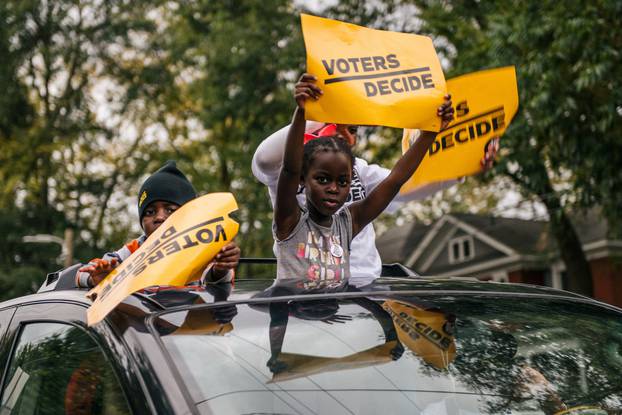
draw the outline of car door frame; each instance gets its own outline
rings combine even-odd
[[[126,349],[134,353],[134,361],[138,370],[143,373],[144,387],[152,392],[150,394],[158,410],[153,413],[187,414],[200,415],[190,395],[183,380],[176,371],[175,366],[169,359],[157,336],[150,331],[146,324],[153,312],[163,310],[162,306],[145,296],[135,294],[125,299],[123,303],[110,313],[106,319],[115,330],[118,337],[122,339]]]
[[[89,328],[86,323],[86,316],[87,304],[68,300],[43,300],[17,305],[14,313],[0,344],[0,360],[3,364],[2,381],[2,393],[6,382],[5,378],[13,356],[22,327],[32,323],[57,323],[74,326],[83,330],[97,344],[111,366],[125,397],[132,414],[137,415],[157,413],[151,397],[144,385],[140,372],[137,368],[132,356],[108,324],[100,324]],[[117,356],[123,356],[128,358],[118,360]]]

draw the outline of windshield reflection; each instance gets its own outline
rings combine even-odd
[[[283,353],[282,348],[290,315],[303,320],[320,321],[326,324],[343,324],[352,320],[351,316],[338,314],[339,304],[337,300],[325,300],[282,302],[274,302],[269,305],[270,321],[269,335],[271,356],[267,363],[268,367],[273,374],[272,381],[283,381],[322,372],[333,371],[384,363],[393,360],[397,360],[402,356],[404,349],[398,338],[397,331],[389,314],[377,303],[366,298],[357,298],[352,301],[370,312],[380,324],[384,335],[384,343],[342,357],[334,358],[314,355],[295,353]]]
[[[601,413],[622,408],[622,322],[618,314],[589,305],[554,299],[530,299],[522,301],[483,295],[428,296],[421,298],[396,293],[377,295],[369,291],[356,297],[260,301],[228,310],[227,306],[202,307],[162,314],[156,325],[172,361],[178,366],[200,411],[219,413],[397,413],[482,413],[532,412],[551,414],[569,410],[573,413]]]
[[[174,319],[157,318],[154,323],[158,331],[163,334],[188,335],[223,335],[234,329],[231,322],[238,312],[235,304],[224,304],[218,307],[206,309],[192,309],[184,313],[182,320]],[[167,307],[194,306],[226,301],[234,288],[231,283],[225,283],[194,287],[182,290],[176,289],[162,289],[158,287],[150,294],[150,298]]]

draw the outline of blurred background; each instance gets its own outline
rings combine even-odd
[[[288,122],[294,106],[290,91],[306,63],[298,16],[302,11],[371,27],[432,36],[447,78],[483,69],[515,64],[520,98],[519,112],[501,141],[500,157],[494,169],[377,220],[378,245],[385,260],[403,262],[424,274],[471,275],[501,281],[529,282],[569,289],[622,305],[622,173],[622,29],[622,1],[396,1],[178,0],[2,0],[0,8],[0,300],[35,291],[48,273],[68,263],[83,262],[116,248],[140,233],[136,210],[137,190],[144,179],[169,159],[175,159],[199,192],[232,191],[239,202],[242,227],[237,240],[245,256],[272,256],[271,211],[266,189],[251,175],[250,162],[257,143]],[[400,154],[401,129],[365,128],[355,151],[371,162],[390,167]]]

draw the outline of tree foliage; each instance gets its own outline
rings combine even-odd
[[[621,38],[615,24],[622,10],[620,3],[606,0],[586,4],[582,2],[527,1],[515,2],[465,0],[452,2],[414,1],[423,24],[421,30],[435,38],[438,51],[450,62],[449,76],[492,67],[516,65],[519,84],[520,108],[515,120],[503,139],[504,156],[495,172],[511,178],[527,194],[537,195],[548,210],[552,232],[558,243],[569,276],[570,288],[587,294],[591,293],[590,271],[579,241],[567,215],[571,209],[600,205],[614,230],[620,228],[618,211],[622,203],[618,190],[622,184],[622,177],[613,167],[620,165],[622,154],[620,97],[620,46]],[[554,184],[562,180],[567,187],[561,188]]]
[[[0,4],[0,51],[5,58],[0,66],[0,85],[6,93],[0,99],[0,209],[3,215],[4,255],[0,268],[9,286],[25,286],[32,291],[43,280],[44,274],[57,268],[58,246],[23,244],[22,236],[41,233],[62,236],[66,226],[76,228],[76,258],[82,262],[118,246],[139,230],[134,210],[137,190],[142,180],[168,159],[175,158],[200,192],[233,191],[239,202],[242,234],[238,241],[245,247],[245,255],[269,255],[271,248],[271,209],[265,189],[250,175],[250,159],[258,142],[288,121],[293,105],[288,90],[305,63],[297,12],[289,1],[167,2],[162,1],[90,0],[83,1],[9,0]],[[23,284],[26,263],[31,277]],[[5,299],[14,295],[6,291]]]
[[[167,115],[174,112],[176,124],[167,126],[176,157],[186,161],[196,188],[203,192],[233,191],[239,203],[238,218],[242,224],[241,234],[237,242],[243,245],[245,256],[269,256],[272,243],[271,228],[271,211],[266,191],[254,178],[250,171],[251,160],[255,149],[261,140],[288,122],[293,106],[293,100],[288,89],[301,71],[304,58],[298,15],[289,2],[280,0],[264,1],[250,1],[212,2],[206,1],[183,5],[171,15],[166,37],[173,62],[184,64],[171,66],[175,79],[179,81],[179,99],[167,108]],[[188,139],[193,133],[193,123],[200,125],[195,139]]]
[[[0,32],[0,49],[4,61],[0,68],[0,86],[4,93],[0,99],[0,210],[8,220],[2,230],[11,253],[0,266],[9,280],[18,280],[22,264],[40,267],[40,274],[32,277],[42,281],[45,272],[57,267],[50,252],[58,251],[60,247],[34,246],[22,243],[22,236],[41,233],[62,236],[66,226],[78,229],[77,254],[85,260],[110,242],[124,239],[128,231],[128,220],[106,221],[107,216],[126,211],[125,206],[110,207],[112,196],[141,175],[141,134],[122,134],[130,123],[137,129],[144,128],[145,113],[141,102],[146,102],[152,86],[162,83],[144,79],[152,52],[142,40],[156,29],[155,20],[145,17],[156,2],[102,1],[9,1],[0,3],[0,14],[3,23]]]

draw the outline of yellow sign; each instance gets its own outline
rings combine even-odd
[[[223,323],[219,323],[215,318],[212,310],[202,310],[204,309],[194,310],[187,310],[187,314],[181,326],[180,326],[170,334],[175,335],[217,335],[221,336],[233,330],[233,326],[231,322]]]
[[[401,193],[407,193],[429,183],[454,179],[480,172],[482,168],[480,162],[484,155],[486,145],[490,139],[500,137],[505,131],[518,109],[518,95],[515,68],[512,66],[472,73],[448,80],[447,87],[455,107],[455,119],[446,129],[440,132],[415,173],[401,189]],[[402,141],[402,151],[406,151],[416,137],[416,131],[405,129]]]
[[[212,193],[190,201],[176,211],[142,244],[140,248],[108,275],[103,281],[86,294],[94,300],[87,313],[88,325],[96,324],[129,295],[148,286],[163,285],[181,286],[200,277],[206,266],[225,244],[235,237],[240,225],[228,216],[232,211],[237,210],[237,205],[232,193]]]
[[[305,106],[307,119],[326,122],[361,125],[382,125],[403,128],[417,128],[438,132],[441,124],[436,110],[442,103],[446,90],[445,79],[431,39],[424,36],[371,29],[343,22],[301,14],[302,28],[307,54],[307,71],[318,78],[317,85],[324,91],[320,100],[307,102]]]
[[[439,369],[445,369],[455,359],[456,349],[453,333],[453,324],[447,320],[445,314],[439,311],[420,309],[412,305],[392,300],[383,302],[383,307],[391,316],[394,322],[400,342],[427,363]]]

